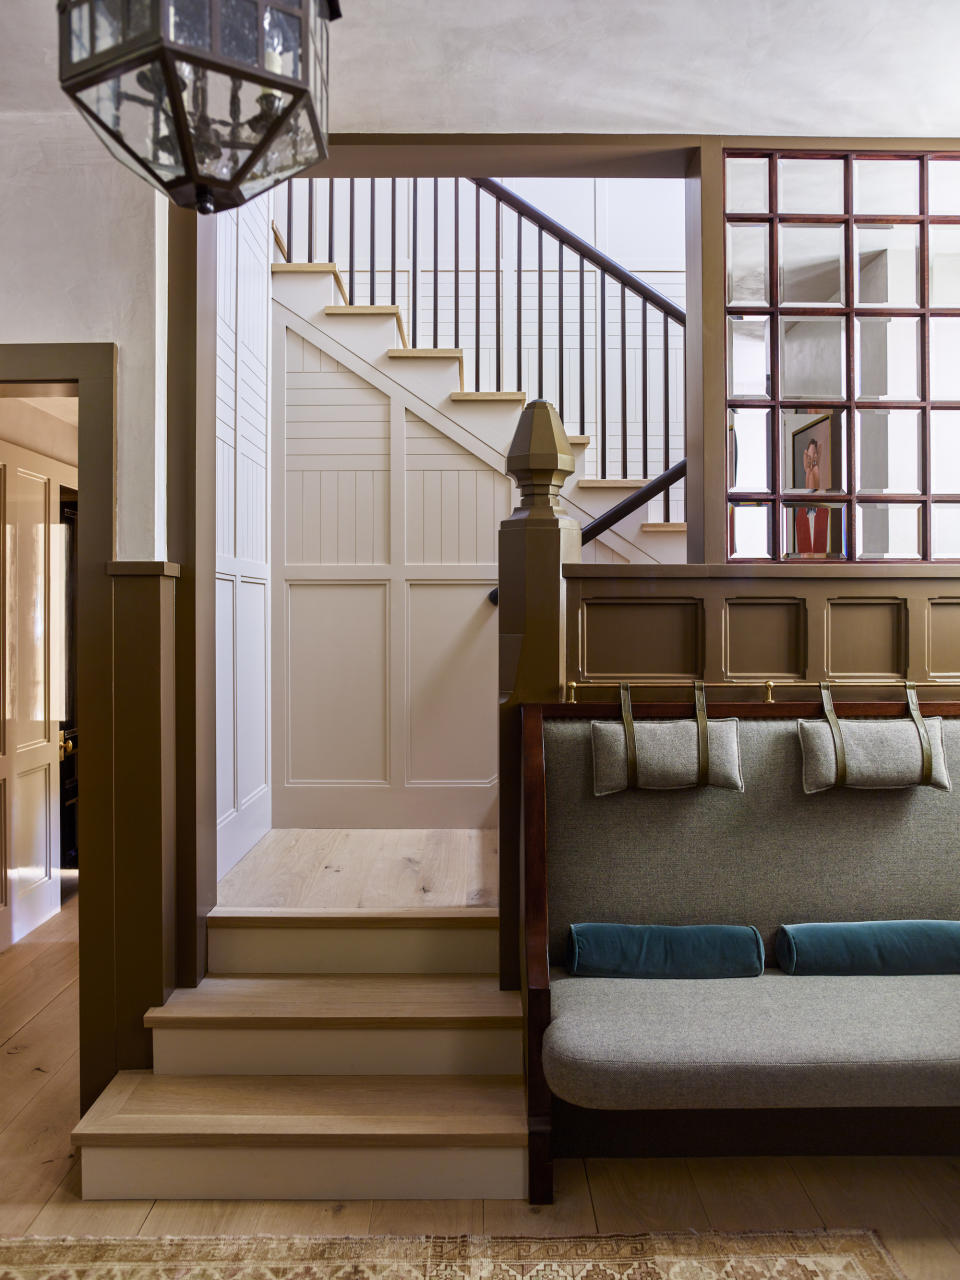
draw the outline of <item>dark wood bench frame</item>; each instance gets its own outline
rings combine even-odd
[[[522,819],[523,829],[521,949],[530,1203],[553,1202],[553,1161],[555,1157],[797,1154],[951,1154],[960,1153],[960,1108],[834,1108],[812,1109],[605,1111],[576,1107],[552,1095],[543,1073],[542,1046],[550,1015],[546,781],[543,721],[619,719],[619,707],[611,702],[570,704],[528,704],[522,707]],[[819,702],[727,702],[711,704],[708,714],[714,717],[767,718],[812,718],[823,713]],[[835,702],[838,717],[903,717],[903,702]],[[662,719],[690,717],[688,702],[645,702],[635,704],[636,713]],[[960,702],[922,702],[925,715],[960,718]]]

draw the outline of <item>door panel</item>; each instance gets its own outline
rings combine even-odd
[[[60,908],[59,730],[64,708],[66,644],[66,555],[60,516],[60,489],[76,489],[77,469],[0,440],[0,488],[5,544],[1,589],[4,649],[3,732],[0,744],[0,828],[3,846],[0,861],[0,944],[19,940]]]

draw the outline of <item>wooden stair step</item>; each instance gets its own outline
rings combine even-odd
[[[527,1146],[527,1129],[521,1077],[430,1076],[158,1076],[145,1072],[120,1072],[77,1126],[72,1137],[76,1146],[323,1146],[376,1147]]]
[[[143,1025],[156,1030],[183,1028],[299,1029],[424,1028],[513,1029],[523,1025],[519,992],[501,992],[495,977],[483,975],[413,975],[365,974],[343,975],[236,977],[207,977],[195,988],[175,990],[165,1005],[148,1010]]]
[[[345,317],[384,316],[392,316],[395,320],[402,344],[404,349],[408,349],[409,345],[406,335],[401,307],[396,304],[335,304],[324,307],[325,316],[336,318]]]
[[[326,908],[272,907],[216,907],[207,916],[208,928],[233,928],[250,927],[410,929],[433,928],[481,929],[498,930],[499,912],[496,907],[442,907],[427,909]]]

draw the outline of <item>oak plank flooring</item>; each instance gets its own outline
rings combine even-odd
[[[686,1160],[677,1158],[657,1159],[595,1159],[585,1161],[599,1232],[603,1234],[628,1234],[646,1232],[690,1230],[707,1231],[711,1225]]]
[[[522,1201],[352,1202],[82,1202],[78,1163],[70,1150],[70,1134],[79,1116],[76,1044],[76,902],[0,957],[0,987],[6,990],[8,1014],[19,1007],[25,1018],[0,1048],[0,1234],[73,1235],[333,1234],[356,1235],[391,1231],[520,1233],[533,1236],[675,1230],[791,1228],[807,1220],[803,1197],[827,1227],[877,1229],[910,1280],[956,1280],[960,1275],[960,1158],[851,1158],[557,1161],[557,1204],[533,1208]],[[421,865],[396,872],[411,897],[425,884],[436,897],[474,892],[443,871],[430,881]],[[376,892],[376,867],[371,861],[350,890],[360,897]],[[31,978],[31,999],[15,1006],[16,974]],[[66,972],[57,949],[62,942],[72,947],[73,963],[66,986],[59,985]],[[358,907],[356,899],[320,905]],[[344,847],[334,839],[327,844],[328,855]],[[291,896],[292,870],[280,895]],[[44,956],[57,977],[44,974]]]
[[[267,834],[220,882],[218,889],[219,907],[304,909],[335,908],[401,909],[439,907],[489,907],[497,904],[497,833],[492,830],[422,829],[414,830],[276,829]]]

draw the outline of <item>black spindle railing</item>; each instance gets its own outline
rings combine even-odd
[[[596,475],[649,481],[651,470],[679,477],[650,491],[649,501],[662,492],[664,520],[672,518],[671,485],[683,482],[671,458],[686,455],[684,416],[684,310],[620,264],[503,185],[491,179],[432,179],[432,222],[425,229],[419,178],[398,189],[398,179],[390,178],[389,250],[377,244],[377,179],[369,179],[369,228],[358,238],[357,179],[298,179],[287,183],[287,260],[314,262],[325,219],[327,261],[347,263],[347,298],[355,304],[358,272],[368,271],[367,294],[372,305],[377,300],[377,269],[389,267],[391,305],[402,303],[413,347],[428,337],[433,347],[472,347],[472,390],[517,390],[554,399],[570,435],[592,436]],[[473,259],[461,233],[462,183],[473,186]],[[338,199],[344,180],[348,185],[346,229],[337,224]],[[512,389],[505,371],[511,338],[516,343],[516,380]],[[440,306],[441,276],[452,277],[452,308]],[[531,244],[524,227],[536,229],[536,246],[532,260],[525,254]],[[463,316],[473,286],[473,324]],[[367,263],[356,261],[366,238]],[[572,269],[575,297],[569,297],[568,276]],[[410,284],[404,297],[397,284],[406,278]],[[452,202],[444,195],[445,183],[452,183]],[[515,239],[503,221],[515,220]],[[408,199],[407,218],[401,216],[402,198]],[[529,291],[535,271],[536,297]],[[556,275],[555,313],[551,296]]]

